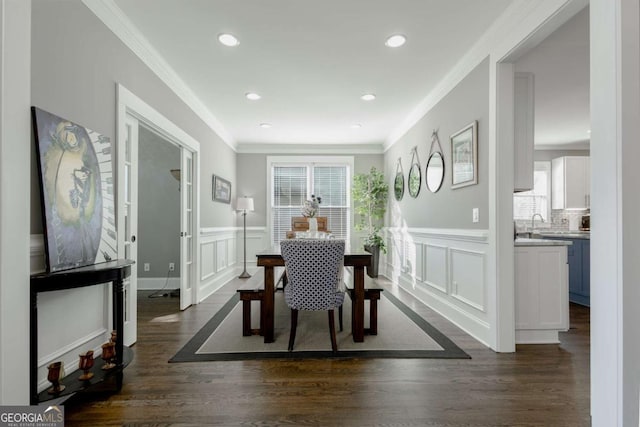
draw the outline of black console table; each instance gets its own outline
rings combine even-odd
[[[123,345],[124,321],[124,291],[123,282],[131,273],[132,260],[116,260],[98,264],[51,273],[33,274],[30,279],[30,396],[31,405],[35,405],[45,400],[54,399],[81,391],[102,382],[109,376],[115,376],[117,391],[122,387],[123,367],[131,360],[132,354],[131,350]],[[108,371],[102,371],[99,366],[93,368],[94,378],[88,381],[78,381],[77,378],[81,373],[64,378],[61,383],[67,386],[61,394],[49,395],[46,390],[39,394],[37,390],[38,354],[38,338],[37,315],[38,293],[63,290],[102,284],[112,282],[113,308],[113,329],[117,331],[116,350],[116,367]]]

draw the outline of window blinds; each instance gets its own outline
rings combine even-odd
[[[295,165],[279,165],[273,166],[272,181],[272,192],[273,196],[271,213],[272,219],[272,243],[277,244],[286,237],[286,232],[291,229],[291,217],[302,216],[301,208],[305,200],[310,199],[312,194],[322,198],[318,216],[326,216],[328,220],[327,227],[335,237],[349,241],[350,222],[348,169],[346,165],[327,166],[310,164],[301,166]]]

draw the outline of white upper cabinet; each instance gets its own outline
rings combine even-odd
[[[586,156],[567,156],[558,158],[552,160],[552,209],[585,209],[590,208],[590,158]]]
[[[533,73],[517,72],[514,75],[514,152],[515,156],[514,171],[514,192],[527,191],[533,189],[534,177],[534,160],[533,156],[534,148],[534,108],[535,104],[534,97],[534,77]]]

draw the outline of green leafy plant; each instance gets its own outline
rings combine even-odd
[[[360,217],[360,221],[356,224],[355,228],[360,231],[367,230],[367,236],[365,239],[365,245],[378,246],[383,253],[386,253],[386,245],[382,237],[379,233],[386,210],[388,198],[388,186],[383,173],[372,167],[369,173],[362,173],[354,175],[354,182],[352,190],[352,196],[354,201],[355,211]]]

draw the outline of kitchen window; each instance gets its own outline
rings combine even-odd
[[[271,240],[271,244],[277,244],[286,237],[286,232],[291,230],[291,217],[302,216],[301,208],[305,200],[310,200],[312,195],[322,198],[317,216],[327,217],[327,229],[337,238],[349,242],[352,217],[350,194],[350,184],[352,179],[353,157],[327,157],[315,156],[313,157],[268,157],[269,185],[270,192],[269,199],[269,217]]]
[[[514,205],[514,219],[531,221],[534,214],[540,214],[546,223],[549,221],[551,212],[550,206],[551,196],[551,162],[547,161],[534,161],[534,182],[533,189],[529,191],[515,193],[513,201]]]

